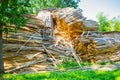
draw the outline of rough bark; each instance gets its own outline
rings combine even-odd
[[[3,54],[2,54],[2,26],[0,25],[0,74],[3,74],[4,73],[4,62],[3,62]],[[1,24],[1,23],[0,23]]]

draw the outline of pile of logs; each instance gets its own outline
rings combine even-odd
[[[106,58],[105,55],[108,54],[110,55],[108,56],[115,55],[112,53],[115,53],[119,51],[120,47],[120,38],[119,40],[120,36],[119,35],[120,33],[118,32],[103,33],[101,37],[101,33],[91,32],[89,32],[89,36],[88,34],[86,38],[86,35],[83,35],[81,38],[81,36],[74,40],[75,49],[77,53],[81,56],[83,60],[89,60],[93,58],[94,59],[96,60],[94,61],[96,61],[101,59],[103,62],[102,58],[99,57],[99,58],[95,59],[96,57],[96,56],[100,56],[101,54],[105,56],[101,56],[105,58]],[[97,34],[97,38],[96,36]],[[118,59],[120,59],[119,57]]]
[[[24,25],[21,30],[20,30],[16,33],[9,33],[7,36],[7,40],[5,34],[3,34],[3,45],[4,59],[7,60],[7,56],[8,57],[12,56],[9,54],[10,56],[8,56],[9,51],[15,54],[11,57],[15,56],[22,55],[25,53],[28,54],[32,54],[32,56],[28,56],[25,58],[29,61],[36,59],[37,56],[37,61],[38,63],[40,59],[38,57],[38,55],[47,53],[47,55],[43,57],[41,58],[47,58],[45,57],[49,58],[44,61],[53,59],[52,60],[53,65],[56,67],[57,63],[56,64],[57,59],[58,61],[69,56],[72,56],[78,63],[78,65],[82,58],[82,60],[92,60],[94,59],[96,61],[100,60],[103,61],[103,58],[99,57],[100,55],[104,53],[104,58],[106,57],[106,53],[110,54],[115,53],[120,50],[120,33],[103,33],[103,35],[100,35],[102,34],[98,32],[98,26],[97,22],[89,20],[86,20],[82,14],[80,9],[68,8],[56,9],[58,8],[45,9],[39,12],[39,13],[37,16],[32,14],[30,15],[26,15],[24,16],[30,20],[28,22],[25,27]],[[119,56],[116,60],[120,60]],[[15,69],[13,69],[13,71],[17,69],[19,69],[17,68]],[[119,55],[120,53],[118,54],[117,52],[117,55]],[[32,65],[34,61],[36,63],[34,60],[32,63]],[[21,66],[24,67],[26,66]]]

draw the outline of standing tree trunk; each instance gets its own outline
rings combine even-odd
[[[3,60],[2,47],[2,27],[0,23],[0,74],[3,74],[4,72],[4,64]]]

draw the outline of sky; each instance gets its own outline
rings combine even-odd
[[[108,18],[109,19],[113,19],[111,18],[116,17],[120,15],[120,0],[81,0],[79,4],[79,7],[83,10],[82,14],[83,12],[83,16],[87,17],[87,19],[89,19],[96,20],[97,22],[97,18],[96,17],[99,12],[104,12],[104,13]]]

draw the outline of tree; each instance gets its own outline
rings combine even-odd
[[[116,20],[118,21],[115,21],[114,26],[114,30],[116,31],[120,31],[120,20]]]
[[[101,31],[107,32],[111,30],[110,22],[112,22],[108,20],[106,16],[105,16],[103,12],[100,12],[97,16],[98,19],[99,29]]]
[[[38,12],[40,9],[54,7],[59,8],[72,7],[77,8],[78,6],[78,2],[79,4],[80,0],[30,0],[29,3],[30,4],[32,5],[29,7],[28,8],[28,12],[31,13],[38,13]]]
[[[115,31],[120,31],[120,16],[116,16],[118,17],[115,17],[112,19],[113,23],[114,27],[113,25]]]
[[[0,74],[4,73],[4,65],[3,61],[2,48],[2,31],[6,32],[7,33],[10,31],[15,31],[21,27],[21,26],[25,25],[26,21],[27,21],[23,16],[26,12],[26,7],[28,7],[28,4],[29,0],[0,0]],[[14,29],[11,29],[10,25],[14,25]]]

